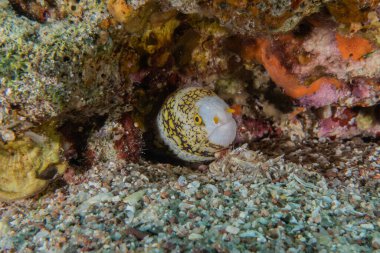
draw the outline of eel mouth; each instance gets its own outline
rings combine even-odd
[[[208,136],[209,141],[214,144],[224,147],[228,147],[235,140],[237,127],[235,120],[231,120],[221,125],[216,127]]]

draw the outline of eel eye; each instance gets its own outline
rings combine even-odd
[[[194,117],[194,120],[197,125],[201,125],[202,123],[202,119],[197,113]]]

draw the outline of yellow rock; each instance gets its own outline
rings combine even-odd
[[[141,45],[145,51],[151,54],[155,53],[159,49],[170,43],[172,38],[173,33],[180,23],[180,21],[174,18],[170,18],[162,22],[158,22],[152,25],[151,29],[147,29],[142,36],[142,41]],[[169,13],[165,13],[170,17]]]
[[[123,0],[109,0],[107,6],[108,11],[117,22],[123,23],[127,22],[128,19],[132,10],[131,6],[130,6]]]
[[[0,142],[0,201],[11,201],[31,196],[43,190],[48,184],[50,180],[57,174],[63,174],[66,168],[66,164],[60,161],[60,138],[53,130],[47,133],[41,134],[30,132],[23,137],[12,142],[6,143]]]
[[[372,127],[374,122],[375,116],[371,114],[369,114],[359,113],[359,114],[356,118],[356,122],[359,129],[364,130],[366,130]]]

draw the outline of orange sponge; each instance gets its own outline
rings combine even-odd
[[[346,60],[351,58],[352,59],[356,61],[357,61],[361,60],[363,56],[373,51],[374,50],[370,42],[366,39],[358,36],[348,37],[342,35],[338,33],[337,32],[336,37],[337,45],[342,57],[342,58]]]
[[[309,85],[305,85],[301,83],[297,76],[288,71],[281,62],[278,56],[270,50],[270,43],[269,39],[259,38],[254,45],[250,45],[243,49],[243,58],[248,59],[254,59],[258,61],[263,64],[269,75],[274,82],[279,86],[283,88],[286,94],[292,97],[297,99],[307,95],[311,95],[318,91],[322,84],[326,84],[329,83],[337,88],[341,88],[342,84],[338,79],[331,77],[322,77],[318,79]]]

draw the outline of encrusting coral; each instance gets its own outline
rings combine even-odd
[[[320,107],[325,105],[338,104],[344,106],[354,106],[360,103],[363,107],[363,102],[368,96],[356,99],[352,99],[355,87],[351,81],[364,76],[368,79],[362,83],[362,89],[367,86],[367,90],[373,92],[371,98],[376,98],[380,86],[376,79],[380,73],[379,54],[375,43],[356,35],[349,37],[336,33],[332,29],[321,26],[317,28],[310,28],[310,33],[303,38],[299,38],[293,34],[280,35],[273,41],[269,38],[259,38],[245,45],[241,52],[242,57],[247,60],[254,59],[263,64],[271,78],[277,85],[284,89],[285,93],[294,98],[300,100],[302,105],[309,107]],[[371,101],[367,106],[375,104]],[[324,40],[320,41],[321,33]],[[308,22],[318,22],[313,19]],[[329,22],[329,27],[334,23]],[[315,42],[322,45],[316,46]]]

